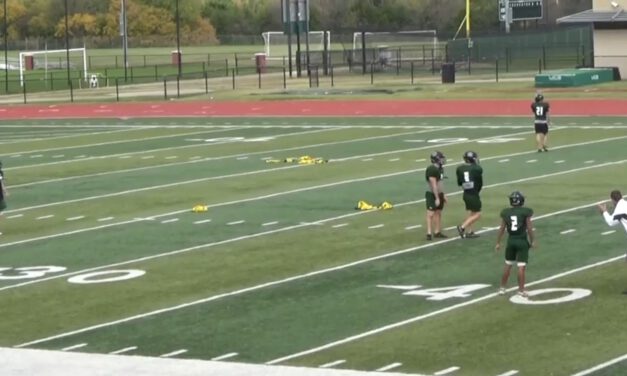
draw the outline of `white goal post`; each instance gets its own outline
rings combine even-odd
[[[261,33],[264,41],[264,51],[267,57],[280,57],[287,56],[288,52],[288,38],[287,34],[281,31],[269,31]],[[325,48],[325,31],[309,31],[308,34],[310,51],[323,51]],[[295,33],[292,33],[292,38],[291,43],[293,48],[293,52],[295,55],[297,39]],[[331,36],[329,31],[326,31],[327,35],[326,46],[327,50],[330,50],[330,43]],[[301,36],[301,48],[304,52],[306,38],[303,32]]]
[[[82,64],[83,68],[84,80],[86,81],[88,80],[86,48],[73,48],[69,49],[49,50],[27,51],[19,53],[19,61],[20,81],[20,85],[23,86],[24,84],[24,76],[25,66],[24,62],[26,56],[32,56],[33,58],[38,55],[44,55],[44,68],[46,71],[46,77],[49,67],[48,56],[52,54],[57,54],[61,53],[65,54],[69,52],[80,52],[82,56]],[[67,69],[67,66],[62,67]],[[70,63],[66,61],[66,64]]]
[[[434,49],[437,49],[438,42],[437,31],[435,30],[417,30],[413,31],[381,32],[365,32],[366,42],[366,48],[377,48],[382,46],[389,47],[416,46],[429,46]],[[362,49],[362,32],[355,32],[353,35],[353,51]]]

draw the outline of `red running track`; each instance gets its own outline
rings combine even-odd
[[[171,117],[236,116],[357,116],[361,117],[376,116],[531,116],[530,101],[520,100],[429,100],[425,101],[409,100],[350,100],[346,101],[294,100],[283,101],[183,102],[124,103],[100,104],[17,105],[0,107],[0,119],[94,118]],[[550,101],[552,115],[557,116],[627,116],[627,100],[558,100]]]

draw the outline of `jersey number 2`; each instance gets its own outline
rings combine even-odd
[[[511,216],[510,218],[511,222],[510,227],[511,231],[515,231],[518,230],[518,217],[516,216]]]

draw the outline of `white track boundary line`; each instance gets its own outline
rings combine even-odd
[[[573,376],[585,376],[593,373],[597,371],[615,364],[627,359],[627,354],[621,356],[608,361],[597,365],[591,368],[584,370],[572,375]]]
[[[367,258],[336,266],[264,283],[233,291],[215,295],[205,298],[132,316],[63,333],[23,343],[15,346],[17,348],[25,347],[98,329],[132,321],[213,301],[232,296],[240,295],[245,293],[292,282],[345,269],[379,260],[385,259],[450,242],[460,240],[457,236],[440,241],[403,249],[380,255]],[[534,221],[587,208],[606,201],[600,201],[591,204],[587,204],[537,216]],[[498,295],[496,292],[482,297],[421,316],[425,318],[457,308]],[[47,278],[44,280],[49,280],[100,269],[127,264],[131,262],[124,262],[85,270]],[[539,281],[528,283],[527,287],[574,273],[572,270]],[[615,261],[626,257],[624,255],[604,261],[591,265],[596,266]],[[37,281],[26,282],[21,285],[43,282],[44,278]],[[495,228],[477,231],[477,233],[483,233],[495,230]],[[573,270],[577,271],[589,269],[590,265]],[[421,320],[415,318],[406,321],[406,323]],[[400,325],[397,323],[390,326],[387,330]],[[378,333],[382,329],[376,329],[372,334]],[[359,335],[354,338],[360,338],[367,335]],[[145,259],[155,258],[155,256],[142,258]],[[339,340],[337,344],[344,343]],[[282,361],[283,357],[275,363]],[[273,360],[267,364],[273,364]],[[179,253],[186,250],[180,250]],[[13,287],[17,285],[2,288]]]
[[[391,324],[372,330],[336,341],[314,348],[279,358],[266,362],[266,364],[272,365],[296,358],[315,353],[334,347],[361,339],[410,324],[442,314],[446,313],[496,297],[501,296],[497,293],[492,293],[461,303],[457,304],[435,311]],[[553,275],[527,284],[527,286],[533,286],[547,282],[604,265],[620,260],[624,260],[625,256],[621,255],[595,263],[587,265],[564,272]],[[508,290],[513,290],[513,287]]]

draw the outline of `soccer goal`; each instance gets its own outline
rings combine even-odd
[[[264,41],[265,53],[267,57],[283,57],[288,55],[288,36],[286,33],[277,31],[262,32],[262,37]],[[308,34],[310,51],[324,51],[325,47],[325,31],[310,31]],[[291,41],[292,49],[292,53],[295,54],[297,46],[297,39],[295,34],[293,32]],[[306,40],[305,33],[300,37],[301,41],[301,50],[305,51],[306,47],[305,46]],[[330,49],[330,41],[331,37],[330,32],[327,31],[326,46],[328,51]]]
[[[58,50],[44,50],[19,52],[19,59],[20,85],[24,86],[24,72],[27,70],[44,70],[44,76],[46,80],[50,71],[67,70],[69,62],[70,69],[74,69],[78,67],[82,68],[83,77],[85,81],[88,81],[87,62],[86,48],[73,48],[69,50],[70,58],[68,63],[67,55],[68,50],[64,49]]]
[[[436,30],[417,30],[415,31],[383,32],[355,32],[353,35],[353,44],[352,57],[354,62],[360,62],[365,53],[367,61],[371,62],[375,62],[383,67],[396,65],[400,64],[404,61],[413,61],[420,60],[425,61],[439,55],[438,47],[438,39]],[[365,51],[362,49],[365,44]]]

